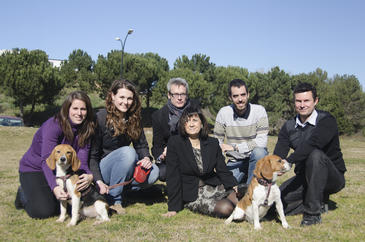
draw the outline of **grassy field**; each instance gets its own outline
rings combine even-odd
[[[365,168],[365,138],[342,137],[341,143],[348,171],[346,175],[346,187],[340,192],[330,197],[331,203],[330,211],[322,216],[323,224],[306,228],[300,228],[301,215],[286,217],[291,228],[285,231],[276,220],[262,222],[263,229],[258,232],[254,230],[252,225],[246,222],[224,225],[224,220],[201,215],[185,210],[174,217],[169,219],[161,217],[161,214],[166,212],[167,208],[165,192],[165,184],[160,183],[145,191],[130,193],[126,210],[127,214],[123,216],[113,215],[110,222],[96,226],[92,225],[93,219],[82,220],[76,227],[67,228],[65,224],[55,223],[56,217],[42,220],[30,219],[24,210],[17,210],[13,207],[16,190],[19,184],[18,177],[18,162],[29,146],[36,128],[0,127],[0,241],[82,241],[86,240],[99,241],[295,241],[315,241],[319,240],[354,241],[364,241],[365,227],[365,190],[364,186]],[[271,152],[276,141],[276,137],[270,137],[269,148]],[[146,129],[147,137],[151,142],[151,131]],[[284,176],[280,182],[294,174],[290,172]],[[140,199],[145,196],[145,200]]]

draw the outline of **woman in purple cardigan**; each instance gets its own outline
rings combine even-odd
[[[34,136],[30,147],[20,161],[19,170],[20,186],[17,193],[15,204],[17,209],[24,208],[30,217],[35,218],[45,218],[59,214],[59,202],[56,200],[66,200],[68,195],[56,182],[56,178],[54,172],[47,166],[46,161],[55,146],[59,144],[70,144],[75,150],[81,162],[81,169],[82,174],[78,183],[78,190],[81,191],[87,188],[93,180],[93,176],[88,167],[88,158],[90,147],[91,136],[93,135],[95,126],[93,112],[90,100],[86,93],[79,91],[75,91],[68,96],[62,105],[61,109],[57,114],[46,121],[38,130]]]

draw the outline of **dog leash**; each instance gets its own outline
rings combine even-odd
[[[134,179],[133,177],[131,180],[119,183],[109,186],[108,187],[109,191],[111,189],[113,189],[119,186],[124,186],[130,184]]]

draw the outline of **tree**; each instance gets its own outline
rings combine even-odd
[[[48,104],[53,102],[55,97],[59,92],[63,86],[63,84],[59,77],[58,69],[52,67],[51,63],[48,60],[48,56],[44,51],[38,50],[29,51],[25,49],[14,49],[10,52],[3,53],[0,58],[0,75],[1,85],[4,89],[5,94],[14,98],[16,107],[19,107],[21,116],[24,117],[24,107],[30,104],[31,106],[30,114],[34,113],[35,104]]]
[[[112,51],[108,53],[106,57],[102,56],[104,55],[99,55],[96,63],[94,67],[95,78],[96,80],[95,82],[98,88],[99,94],[99,95],[103,100],[106,96],[106,94],[111,85],[114,80],[119,79],[120,79],[120,71],[121,53],[120,51],[112,50]],[[125,55],[128,56],[128,54]]]
[[[127,72],[125,75],[127,79],[133,81],[137,85],[140,92],[146,99],[146,106],[150,108],[150,98],[152,95],[152,89],[154,86],[169,70],[168,62],[165,58],[161,58],[158,54],[150,53],[142,54],[129,55],[126,68]]]
[[[66,87],[70,87],[83,90],[88,92],[95,88],[93,70],[94,62],[90,56],[85,52],[79,49],[75,50],[69,55],[68,60],[63,63],[61,67],[61,74],[62,78],[66,85]]]

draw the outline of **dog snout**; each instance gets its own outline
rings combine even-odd
[[[63,157],[60,157],[60,161],[63,163],[67,161],[66,157],[65,156],[61,156]]]

